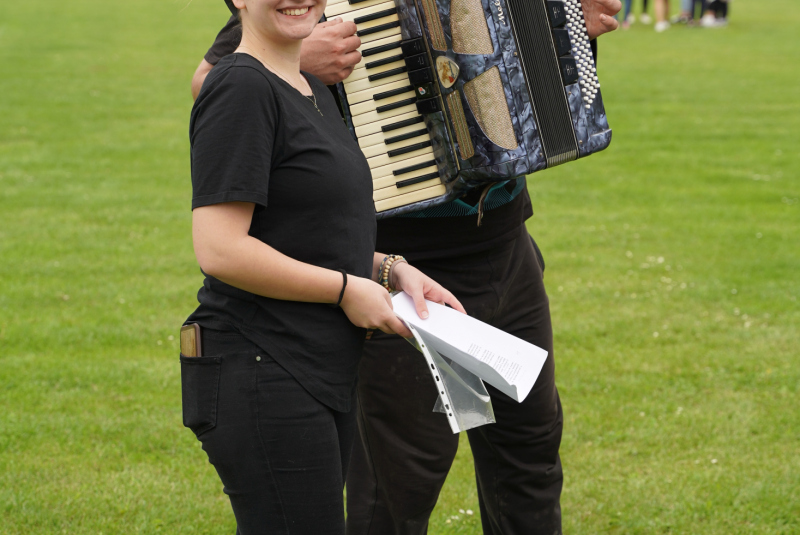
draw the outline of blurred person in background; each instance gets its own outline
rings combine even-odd
[[[655,0],[655,7],[656,23],[654,27],[656,32],[662,32],[670,28],[670,23],[667,19],[669,12],[669,4],[668,0]]]
[[[706,11],[706,0],[682,0],[682,9],[680,14],[671,19],[671,23],[676,24],[693,24],[696,18],[701,18]]]
[[[632,23],[636,22],[636,18],[632,11],[633,0],[625,0],[623,14],[623,23],[622,25],[624,29],[628,29]],[[652,21],[651,17],[647,14],[648,8],[648,0],[643,0],[643,5],[641,14],[639,18],[640,22],[644,24],[650,24]]]
[[[729,0],[714,0],[708,4],[706,11],[702,18],[700,23],[702,27],[713,28],[726,26],[728,23]]]

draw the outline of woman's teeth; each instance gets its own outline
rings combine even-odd
[[[308,12],[309,8],[307,7],[302,7],[304,8],[292,9],[288,9],[280,10],[282,14],[293,16],[298,16],[303,15]]]

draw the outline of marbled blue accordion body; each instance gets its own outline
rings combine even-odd
[[[608,147],[611,137],[579,0],[330,0],[325,15],[355,21],[362,40],[362,63],[338,88],[345,120],[371,164],[378,217],[389,217],[450,201],[467,191],[585,157]]]

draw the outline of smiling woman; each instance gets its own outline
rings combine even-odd
[[[344,534],[343,486],[355,430],[353,404],[356,370],[367,329],[411,335],[393,313],[387,289],[376,282],[384,256],[374,251],[376,227],[369,167],[356,142],[350,137],[330,93],[318,79],[299,70],[300,47],[321,16],[325,1],[233,0],[242,24],[242,41],[236,52],[223,58],[207,76],[193,108],[190,126],[193,197],[193,239],[196,258],[206,278],[198,294],[199,306],[185,323],[199,326],[200,344],[187,345],[181,356],[184,424],[196,434],[229,494],[240,534]],[[448,292],[406,263],[394,261],[383,275],[395,288],[407,290],[424,309],[424,297],[464,309]],[[197,336],[198,326],[187,330]]]

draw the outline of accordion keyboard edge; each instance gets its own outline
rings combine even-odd
[[[329,0],[325,13],[327,18],[339,17],[355,22],[360,39],[362,60],[338,88],[345,121],[362,149],[372,172],[375,207],[380,219],[444,203],[472,189],[562,164],[606,149],[611,139],[580,0]]]

